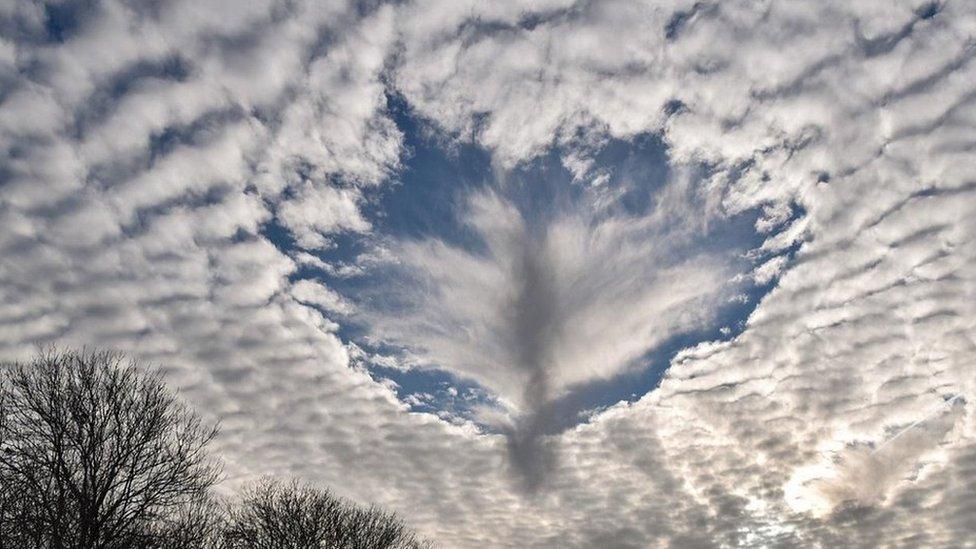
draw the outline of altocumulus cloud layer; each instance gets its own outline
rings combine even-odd
[[[230,486],[262,473],[297,475],[331,485],[344,495],[389,505],[446,546],[686,546],[754,544],[961,546],[971,542],[976,514],[976,351],[976,10],[970,2],[412,2],[0,2],[0,355],[20,359],[44,342],[114,346],[165,366],[192,404],[224,425],[218,449],[226,459]],[[382,192],[399,183],[413,153],[390,105],[400,101],[446,151],[473,144],[489,153],[496,180],[464,194],[455,213],[478,245],[382,233]],[[547,429],[544,403],[578,386],[618,375],[671,334],[711,323],[720,307],[756,283],[772,287],[732,337],[702,341],[676,353],[659,387],[568,429]],[[370,375],[370,361],[383,359],[404,367],[427,362],[481,384],[498,402],[473,419],[412,412],[391,383]],[[666,148],[669,174],[646,209],[621,209],[595,152],[608,140],[625,141],[656,134]],[[504,176],[554,152],[581,194],[540,220],[521,208]],[[423,284],[398,286],[396,297],[430,312],[424,327],[376,310],[335,284],[390,265]],[[527,493],[511,477],[512,443],[527,440],[555,455],[542,487]],[[707,247],[709,228],[752,214],[754,238],[729,254]],[[380,359],[344,335],[348,323],[362,324],[406,351]],[[338,262],[328,258],[350,240],[364,252]],[[468,343],[442,328],[452,323],[473,337]],[[483,427],[509,421],[516,435]]]

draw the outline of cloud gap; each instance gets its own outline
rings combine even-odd
[[[750,278],[754,260],[746,256],[769,236],[756,234],[757,211],[725,215],[713,210],[701,182],[708,176],[707,167],[671,167],[665,144],[654,134],[641,134],[628,141],[604,138],[553,146],[546,154],[507,170],[492,162],[490,152],[470,143],[451,141],[425,127],[393,98],[392,109],[408,153],[397,182],[368,196],[364,211],[374,230],[365,235],[338,235],[331,247],[315,252],[325,264],[363,265],[355,277],[303,266],[301,277],[319,277],[357,305],[339,328],[340,335],[363,350],[361,363],[378,379],[395,381],[399,397],[414,410],[473,421],[485,431],[507,436],[512,469],[530,491],[542,485],[558,457],[546,438],[587,420],[596,412],[621,401],[635,401],[659,384],[672,357],[682,349],[700,342],[734,337],[772,282],[756,283]],[[453,385],[478,396],[458,400],[445,391]]]

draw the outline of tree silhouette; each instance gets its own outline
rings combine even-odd
[[[231,510],[225,539],[229,549],[302,549],[317,548],[340,549],[419,549],[430,546],[427,542],[419,538],[394,515],[374,507],[362,508],[335,496],[328,491],[297,482],[285,483],[269,479],[245,490],[240,504]]]
[[[224,530],[226,526],[226,513],[220,502],[212,498],[201,497],[182,506],[171,514],[148,525],[145,549],[225,549]]]
[[[218,469],[204,451],[217,430],[206,426],[166,388],[159,374],[142,370],[116,353],[49,350],[28,363],[6,364],[0,374],[0,479],[3,489],[0,498],[0,543],[3,547],[30,547],[60,549],[107,549],[154,546],[160,537],[160,526],[171,522],[202,499],[218,477]]]
[[[143,370],[117,353],[49,350],[30,362],[0,365],[0,549],[418,549],[429,546],[394,515],[375,507],[365,508],[305,484],[268,479],[245,490],[238,503],[229,505],[212,498],[211,490],[218,478],[218,469],[205,452],[217,429],[207,426],[167,388],[158,372]]]

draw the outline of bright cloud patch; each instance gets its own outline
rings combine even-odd
[[[719,305],[733,296],[734,257],[717,257],[681,248],[695,240],[686,227],[668,226],[665,220],[651,215],[642,219],[611,216],[600,220],[578,212],[560,213],[551,223],[532,228],[516,209],[495,194],[474,196],[463,215],[470,228],[484,240],[485,249],[479,253],[456,248],[439,241],[405,242],[397,256],[402,267],[419,280],[409,315],[382,319],[376,333],[412,347],[428,360],[476,378],[503,394],[516,411],[524,410],[529,402],[554,398],[575,384],[610,377],[629,367],[648,350],[678,332],[695,328],[711,319]]]
[[[976,8],[966,1],[575,1],[231,2],[208,0],[65,2],[0,2],[0,358],[24,358],[40,343],[114,347],[160,365],[195,407],[224,426],[216,446],[226,462],[227,490],[263,473],[303,476],[351,497],[389,505],[446,547],[967,546],[973,537],[976,447],[976,298]],[[530,495],[513,482],[507,465],[545,481]]]

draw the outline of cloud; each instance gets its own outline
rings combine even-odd
[[[398,281],[395,303],[380,302],[362,315],[376,339],[407,347],[418,364],[442,368],[477,381],[497,394],[513,419],[494,427],[509,430],[511,456],[532,486],[540,483],[552,459],[540,438],[551,433],[562,420],[552,416],[554,401],[588,384],[646,367],[640,359],[672,337],[706,327],[743,285],[735,278],[750,265],[741,258],[745,250],[709,247],[709,224],[722,225],[720,217],[708,218],[691,177],[677,177],[672,182],[621,182],[611,189],[597,188],[553,211],[519,201],[515,182],[474,192],[460,216],[467,229],[477,236],[480,244],[467,249],[436,238],[396,242],[390,279]],[[638,214],[628,213],[620,202],[628,184],[642,188],[659,186],[647,211]],[[547,199],[557,204],[566,201],[558,195]],[[544,182],[528,180],[522,185],[541,186]]]
[[[291,293],[298,301],[319,306],[328,311],[340,314],[346,314],[351,312],[351,306],[344,298],[334,291],[325,286],[309,280],[300,280],[291,285]]]
[[[153,4],[107,1],[71,10],[25,2],[0,4],[0,356],[24,358],[38,341],[112,346],[161,364],[195,407],[225,426],[216,448],[227,461],[227,488],[258,474],[294,474],[327,484],[346,495],[389,505],[446,545],[458,547],[728,545],[962,546],[970,540],[976,485],[972,372],[976,224],[973,148],[974,10],[965,2],[678,3],[553,1],[530,7],[517,2],[227,3],[194,0]],[[544,442],[558,456],[544,489],[529,497],[512,488],[505,475],[509,438],[411,411],[390,388],[351,363],[340,319],[325,317],[332,293],[292,279],[318,260],[338,279],[377,267],[378,261],[330,260],[318,250],[284,250],[265,233],[273,220],[313,248],[337,233],[366,234],[380,227],[363,206],[410,161],[401,132],[387,111],[387,94],[397,95],[445,139],[486,147],[500,172],[515,171],[556,149],[581,186],[603,176],[593,153],[600,143],[659,132],[674,171],[705,166],[697,184],[705,220],[760,210],[756,263],[770,266],[754,275],[775,285],[732,340],[700,343],[677,354],[660,387],[632,404],[619,404]],[[436,312],[431,321],[462,320],[486,336],[469,344],[426,327],[390,331],[503,394],[513,410],[529,408],[522,388],[534,370],[512,366],[519,356],[550,356],[547,391],[554,396],[578,382],[613,375],[657,338],[640,304],[658,312],[653,325],[685,326],[688,283],[716,290],[736,269],[711,256],[674,258],[646,245],[667,223],[600,213],[599,199],[583,201],[536,229],[502,192],[472,197],[474,229],[493,244],[484,253],[423,240],[396,250],[405,268],[434,277],[442,293],[416,297]],[[486,302],[460,300],[507,290],[511,304],[548,303],[574,310],[576,340],[548,313],[535,325],[559,328],[522,340]],[[962,394],[952,409],[878,449],[946,398]],[[658,306],[652,288],[674,292],[674,307]],[[609,308],[624,321],[601,328]],[[817,505],[795,508],[797,493]],[[555,290],[573,286],[575,301]]]
[[[367,232],[371,225],[361,215],[358,204],[358,193],[353,190],[322,187],[305,186],[300,192],[299,196],[282,204],[277,214],[283,225],[291,230],[301,247],[311,249],[325,247],[328,243],[326,235],[343,231]]]
[[[796,470],[784,490],[787,502],[794,510],[822,516],[826,513],[842,510],[846,507],[871,507],[884,504],[891,489],[906,479],[917,480],[920,475],[929,474],[939,460],[931,460],[938,451],[938,444],[948,433],[958,418],[956,414],[946,413],[946,404],[951,412],[960,412],[951,408],[959,397],[953,397],[922,416],[917,420],[885,439],[874,448],[852,440],[832,453],[831,461]],[[921,459],[930,453],[929,460]]]

